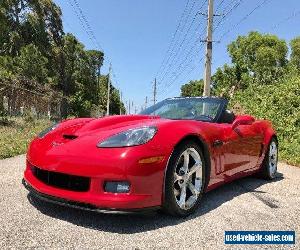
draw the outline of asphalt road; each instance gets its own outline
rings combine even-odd
[[[300,249],[299,239],[300,231],[300,169],[280,163],[278,177],[273,183],[254,178],[248,178],[228,184],[205,195],[203,199],[203,204],[196,214],[184,219],[178,219],[157,213],[139,214],[100,214],[61,207],[31,198],[21,184],[22,175],[25,162],[25,156],[20,156],[0,161],[0,249],[36,249],[71,249],[181,249],[270,249]],[[296,230],[296,245],[290,246],[275,245],[263,246],[224,246],[224,230]]]

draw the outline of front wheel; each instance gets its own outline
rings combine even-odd
[[[270,180],[272,180],[276,177],[278,160],[278,143],[276,139],[274,138],[272,138],[268,146],[268,147],[264,160],[262,164],[262,174],[263,178]]]
[[[186,216],[192,213],[200,204],[200,202],[204,188],[205,178],[205,162],[201,148],[195,142],[188,142],[185,144],[181,144],[173,153],[170,159],[165,179],[165,192],[163,206],[163,210],[171,215],[180,216]]]

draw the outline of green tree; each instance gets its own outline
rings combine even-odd
[[[0,3],[0,26],[1,36],[0,41],[1,53],[8,54],[15,56],[19,54],[21,47],[32,43],[37,46],[44,56],[49,55],[49,51],[51,51],[51,43],[58,44],[61,39],[63,32],[61,17],[61,9],[51,0],[2,0]]]
[[[278,80],[283,73],[283,69],[287,63],[287,55],[288,49],[285,41],[280,39],[274,35],[265,34],[261,34],[257,32],[251,32],[246,36],[239,36],[236,41],[232,42],[228,47],[228,51],[232,59],[232,63],[242,72],[247,72],[251,76],[252,76],[258,81],[263,84],[271,83],[275,80]]]
[[[242,71],[238,66],[225,64],[222,68],[218,68],[212,78],[212,91],[213,95],[227,97],[225,98],[230,98],[230,97],[236,90],[245,89],[248,87],[250,81],[250,77],[246,72],[242,72]]]
[[[92,108],[98,107],[98,109],[102,109],[100,94],[100,70],[103,63],[104,56],[103,52],[95,50],[85,50],[83,45],[71,34],[64,35],[64,43],[63,52],[65,65],[64,66],[64,85],[60,85],[64,94],[69,101],[68,109],[70,113],[76,116],[89,116]]]
[[[43,84],[47,83],[47,77],[48,73],[47,68],[46,66],[48,61],[41,53],[37,48],[35,45],[31,44],[21,48],[20,54],[16,59],[16,63],[19,69],[20,69],[19,74],[22,76],[28,78],[26,79],[31,79]]]
[[[202,96],[203,92],[204,84],[203,80],[197,80],[193,81],[190,81],[189,83],[182,85],[181,90],[181,96],[185,97],[189,97]]]
[[[297,69],[300,70],[300,37],[297,37],[290,42],[291,50],[291,63],[295,66],[296,66]]]
[[[106,103],[105,95],[107,90],[103,86],[108,76],[101,76],[101,69],[104,59],[104,52],[95,50],[86,50],[83,44],[72,34],[64,34],[61,17],[62,14],[60,8],[55,4],[53,0],[0,0],[0,79],[10,82],[14,80],[14,84],[24,84],[23,80],[36,82],[30,86],[36,86],[36,83],[41,84],[47,84],[45,87],[51,88],[57,92],[57,96],[62,96],[60,108],[61,112],[60,117],[65,119],[68,115],[83,116],[89,116],[92,109],[104,110]],[[111,85],[112,93],[112,113],[119,113],[120,108],[125,107],[120,101],[118,92]],[[9,98],[14,99],[13,95]]]

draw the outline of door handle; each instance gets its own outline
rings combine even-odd
[[[213,147],[219,147],[223,145],[225,143],[223,141],[219,140],[215,140],[213,143]]]

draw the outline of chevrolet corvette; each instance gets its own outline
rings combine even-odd
[[[192,213],[200,206],[203,194],[223,184],[255,173],[269,180],[276,178],[278,155],[278,143],[276,133],[268,120],[258,120],[249,115],[236,115],[227,109],[227,99],[213,97],[196,97],[167,99],[148,108],[137,115],[120,115],[97,118],[81,118],[66,120],[47,129],[39,134],[30,144],[27,155],[26,168],[24,173],[23,184],[33,195],[45,200],[59,204],[84,209],[99,211],[115,210],[120,211],[134,211],[148,209],[159,209],[175,216],[186,216]]]

